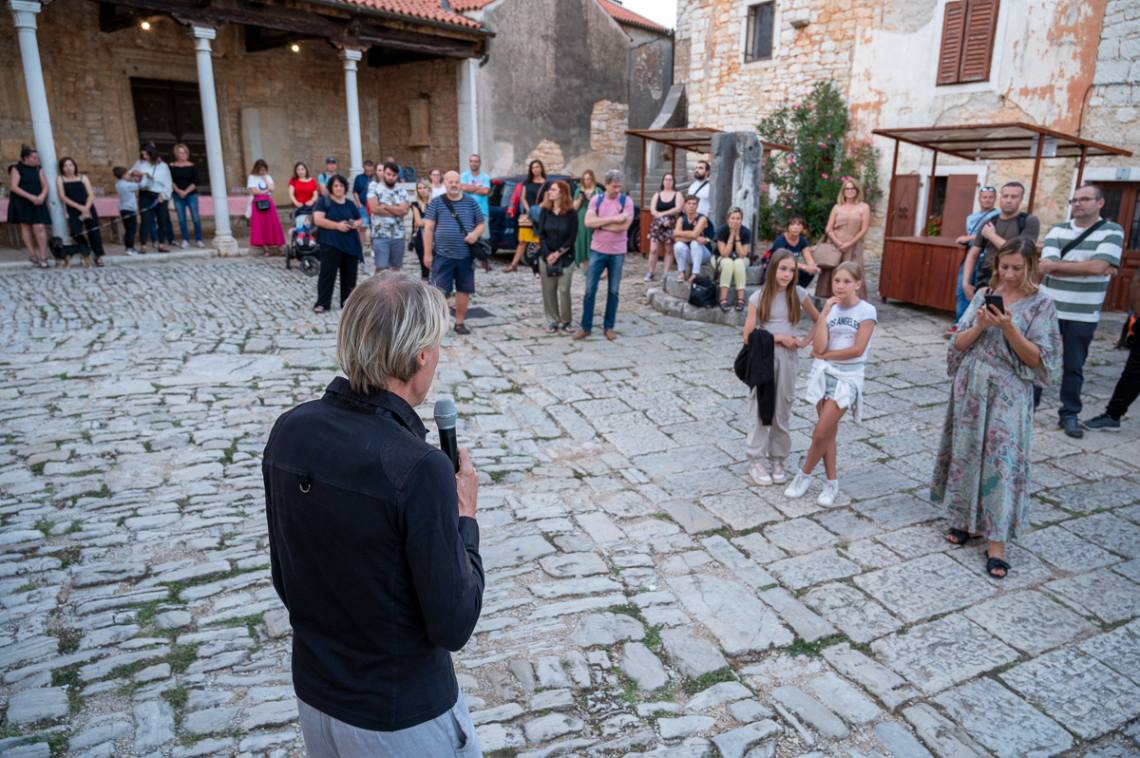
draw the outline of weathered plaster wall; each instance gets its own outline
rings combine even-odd
[[[891,0],[883,5],[880,22],[859,28],[856,40],[849,93],[855,134],[866,138],[873,128],[1022,121],[1074,134],[1078,129],[1084,97],[1091,85],[1106,0],[1004,0],[1000,7],[989,81],[953,86],[935,86],[945,0]],[[1066,202],[1076,162],[1047,160],[1043,165],[1035,211],[1044,222],[1058,221],[1068,215]],[[994,184],[1015,178],[1028,184],[1032,174],[1032,160],[953,167],[968,163],[940,156],[940,174],[983,169],[981,179]],[[930,152],[906,149],[900,153],[899,173],[929,173]],[[876,140],[882,150],[881,171],[884,192],[889,178],[892,142]]]
[[[138,154],[138,137],[130,85],[130,77],[197,82],[194,45],[189,28],[164,18],[154,20],[154,30],[127,29],[108,34],[98,31],[98,4],[87,0],[54,0],[38,17],[38,36],[58,155],[73,155],[82,169],[106,194],[113,191],[112,165],[131,164]],[[283,48],[252,54],[245,52],[240,27],[221,27],[212,48],[228,188],[243,187],[251,163],[258,157],[267,158],[283,201],[285,182],[295,161],[304,160],[316,172],[325,154],[337,154],[343,171],[349,171],[343,65],[333,47],[319,40],[306,41],[297,55]],[[455,62],[448,61],[382,68],[359,64],[358,83],[364,156],[380,160],[389,152],[420,167],[436,161],[454,163],[457,147],[455,131]],[[0,78],[0,156],[5,164],[17,159],[20,143],[33,141],[20,57],[11,15],[6,9],[0,13],[0,69],[9,73]],[[432,96],[432,150],[421,156],[406,149],[408,116],[402,105],[423,90]],[[261,110],[263,155],[246,155],[250,124],[243,123],[242,111]]]
[[[563,169],[579,171],[586,167],[604,171],[608,157],[591,149],[591,120],[598,102],[628,103],[628,37],[594,0],[498,0],[482,10],[483,23],[497,34],[491,41],[489,61],[478,70],[480,142],[486,167],[491,176],[523,172],[527,158],[535,152],[553,156],[553,145],[562,153]],[[544,139],[554,144],[539,148]]]

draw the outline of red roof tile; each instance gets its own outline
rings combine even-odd
[[[610,0],[597,0],[603,9],[620,24],[625,24],[641,28],[655,33],[668,34],[670,30],[626,8],[621,5]]]
[[[480,23],[464,16],[457,12],[449,12],[442,9],[439,0],[341,0],[344,4],[400,15],[474,29],[482,28]],[[461,3],[453,3],[452,7],[464,6],[472,4],[473,0]]]
[[[454,10],[461,12],[466,12],[479,10],[490,4],[494,0],[451,0],[450,4]]]

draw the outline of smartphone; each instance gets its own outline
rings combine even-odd
[[[985,305],[992,306],[1001,313],[1004,313],[1004,300],[1002,296],[997,294],[985,294],[984,299]]]

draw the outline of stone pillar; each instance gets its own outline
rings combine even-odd
[[[762,148],[758,135],[753,132],[723,132],[712,135],[711,144],[710,217],[718,230],[724,225],[730,208],[739,207],[743,213],[743,224],[756,234],[755,223],[759,199],[758,194],[762,176]]]
[[[39,154],[41,165],[48,184],[48,203],[51,219],[52,235],[67,238],[67,228],[64,208],[56,192],[57,159],[37,36],[37,25],[36,16],[42,11],[42,3],[30,0],[7,0],[17,33],[31,117],[34,146]]]
[[[354,178],[363,172],[363,165],[360,116],[357,82],[357,64],[362,58],[362,50],[351,48],[342,48],[340,55],[344,66],[350,161],[350,173],[349,177],[350,186]]]
[[[218,113],[217,101],[211,54],[211,42],[216,36],[216,30],[210,27],[191,26],[195,42],[198,77],[211,195],[214,205],[214,238],[211,244],[221,256],[237,255],[239,248],[238,244],[232,233],[228,204],[228,195]]]

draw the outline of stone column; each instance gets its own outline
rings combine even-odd
[[[719,230],[725,224],[729,209],[734,206],[742,209],[743,224],[756,234],[755,223],[762,169],[762,147],[757,134],[753,132],[723,132],[712,135],[711,145],[710,218]]]
[[[363,50],[351,48],[342,48],[340,55],[344,66],[350,161],[350,174],[349,178],[350,186],[355,177],[363,172],[363,165],[361,131],[357,82],[357,64],[362,58]]]
[[[48,201],[53,236],[67,238],[67,228],[64,208],[56,192],[57,159],[37,36],[37,15],[42,11],[42,3],[30,0],[7,0],[17,33],[32,125],[32,135],[48,185]]]
[[[239,247],[232,233],[228,205],[228,196],[211,53],[211,41],[217,36],[214,27],[191,26],[195,43],[203,127],[206,145],[209,178],[214,208],[215,233],[212,243],[220,256],[237,255]]]

